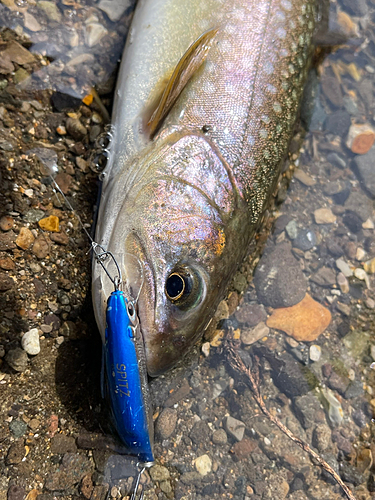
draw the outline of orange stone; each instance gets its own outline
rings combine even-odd
[[[291,307],[276,309],[267,320],[267,327],[274,328],[283,331],[298,341],[313,341],[326,330],[331,321],[331,314],[329,310],[306,294],[303,300],[297,304]]]
[[[59,230],[59,219],[57,216],[51,215],[51,216],[41,219],[38,223],[40,227],[44,230],[54,232],[58,232]]]
[[[16,245],[20,248],[24,250],[27,250],[33,242],[34,242],[35,238],[32,232],[28,228],[24,227],[23,226],[20,230],[19,234],[16,239]]]
[[[346,145],[353,153],[358,154],[366,154],[370,150],[373,145],[375,141],[375,131],[370,125],[366,124],[352,124],[349,130]]]

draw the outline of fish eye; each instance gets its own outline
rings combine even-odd
[[[167,298],[172,301],[176,301],[185,295],[189,293],[188,286],[187,288],[189,277],[183,275],[177,272],[173,272],[175,273],[170,274],[166,281],[165,290]]]
[[[165,294],[169,301],[170,301],[180,309],[184,310],[191,309],[201,300],[203,288],[201,278],[197,271],[186,267],[179,267],[169,274],[165,283]]]

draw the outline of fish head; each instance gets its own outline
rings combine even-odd
[[[147,370],[151,376],[159,375],[176,364],[203,333],[211,319],[225,290],[228,280],[241,259],[239,248],[244,248],[240,241],[241,228],[237,227],[239,201],[236,187],[225,162],[204,136],[188,134],[170,138],[156,148],[155,144],[147,158],[142,158],[134,169],[135,175],[118,212],[109,243],[109,250],[116,255],[123,254],[123,274],[126,278],[126,284],[132,296],[137,298],[138,314],[145,347]]]

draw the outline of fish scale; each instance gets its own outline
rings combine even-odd
[[[121,66],[114,107],[114,130],[109,162],[105,175],[95,240],[121,261],[128,288],[138,299],[139,321],[144,342],[148,374],[157,375],[175,365],[206,329],[233,275],[244,258],[266,204],[273,192],[295,123],[312,52],[315,2],[306,0],[189,0],[142,0],[137,7]],[[100,266],[93,265],[93,300],[98,325],[104,337],[106,301],[112,287]],[[139,277],[139,268],[129,256],[142,263],[142,281]],[[183,84],[179,84],[186,72],[190,75]]]

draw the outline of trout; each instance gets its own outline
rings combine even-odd
[[[139,321],[144,344],[147,369],[150,376],[157,376],[172,367],[203,334],[227,288],[231,278],[247,254],[249,245],[279,176],[296,120],[310,61],[316,11],[315,1],[306,0],[140,0],[135,13],[122,60],[115,97],[112,136],[109,159],[104,175],[95,241],[113,254],[120,266],[130,295],[137,299]],[[98,326],[104,338],[107,300],[112,291],[112,285],[102,267],[93,261],[93,302]]]

